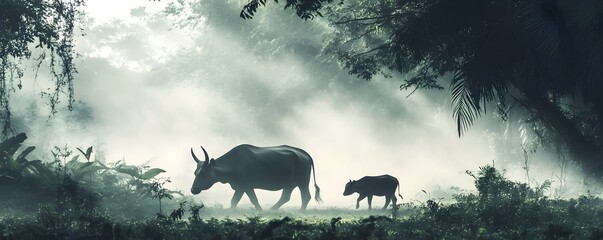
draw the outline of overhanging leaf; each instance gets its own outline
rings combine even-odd
[[[185,195],[180,191],[169,190],[168,192],[167,190],[167,193],[173,195],[173,194],[177,194],[181,196],[181,197]]]
[[[17,163],[22,163],[28,161],[26,160],[28,159],[24,158],[36,148],[33,146],[31,146],[29,147],[20,153],[16,160]]]
[[[0,154],[4,154],[12,156],[18,149],[21,145],[21,143],[25,141],[27,137],[25,133],[21,133],[17,135],[12,137],[1,143],[0,144]]]
[[[45,165],[39,160],[34,160],[29,162],[30,169],[32,169],[40,175],[45,177],[49,177],[53,175],[53,172]]]
[[[165,170],[158,168],[154,168],[147,171],[140,176],[140,178],[144,180],[148,180],[156,176],[161,173],[166,172]]]
[[[80,166],[77,166],[77,171],[83,171],[87,168],[91,166],[91,165],[95,163],[93,162],[87,162],[78,164]]]
[[[140,174],[138,169],[134,166],[124,165],[120,165],[113,169],[116,171],[120,173],[126,174],[136,178],[140,178]]]
[[[461,72],[457,72],[454,77],[451,84],[451,94],[453,109],[453,116],[456,120],[457,124],[457,128],[459,137],[472,126],[474,120],[480,116],[480,110],[479,103],[474,99],[472,94],[471,89],[468,85],[464,76]]]
[[[6,167],[11,170],[13,171],[17,169],[18,168],[18,164],[17,163],[13,157],[9,155],[10,156],[6,156],[6,160],[7,162]]]
[[[67,164],[68,165],[74,165],[78,162],[79,156],[80,155],[77,155],[73,157]]]
[[[80,178],[86,174],[96,172],[104,169],[106,169],[101,166],[97,165],[92,165],[96,162],[86,162],[88,163],[83,163],[83,165],[79,167],[78,171],[74,174],[75,179],[76,178]]]

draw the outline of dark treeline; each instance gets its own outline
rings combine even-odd
[[[447,1],[438,0],[380,1],[355,0],[349,1],[315,0],[304,1],[290,0],[284,4],[285,9],[294,9],[297,15],[306,20],[321,16],[328,19],[336,33],[326,46],[327,52],[336,56],[342,66],[352,74],[368,80],[379,74],[389,76],[393,73],[403,73],[401,89],[449,89],[454,116],[460,137],[487,108],[499,115],[503,121],[520,121],[531,124],[530,129],[538,135],[543,143],[551,148],[560,144],[587,173],[601,178],[603,170],[603,99],[600,93],[603,89],[603,72],[600,67],[603,63],[603,25],[599,24],[603,16],[601,2],[593,0],[579,2],[538,0],[513,1],[501,0],[484,2],[477,0]],[[250,20],[267,1],[252,0],[242,8],[241,17]]]

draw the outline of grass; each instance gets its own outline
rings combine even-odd
[[[396,217],[392,217],[393,211],[339,209],[310,209],[305,212],[289,209],[259,212],[251,209],[226,210],[221,208],[206,208],[198,204],[185,202],[183,198],[174,199],[183,203],[167,205],[172,213],[159,215],[149,215],[145,218],[134,218],[114,217],[112,213],[97,206],[89,210],[77,207],[76,203],[67,198],[62,202],[40,205],[38,211],[28,215],[17,214],[0,216],[0,238],[5,239],[603,239],[603,200],[595,196],[582,196],[571,199],[549,199],[540,192],[523,184],[507,180],[494,168],[485,166],[474,176],[478,193],[464,193],[455,196],[455,201],[443,204],[431,199],[423,202],[401,205]]]
[[[281,218],[286,216],[296,218],[302,218],[308,220],[319,220],[330,219],[334,217],[340,217],[344,219],[361,219],[371,215],[380,216],[391,216],[392,214],[391,210],[368,210],[364,209],[358,210],[347,208],[330,207],[326,208],[309,208],[305,211],[301,211],[298,207],[285,207],[278,210],[270,210],[258,211],[252,206],[246,207],[239,207],[233,210],[220,207],[206,207],[200,210],[200,215],[206,218],[211,218],[222,219],[229,218],[233,219],[259,216],[265,218]],[[403,207],[399,212],[400,217],[408,216],[413,212],[412,208]]]

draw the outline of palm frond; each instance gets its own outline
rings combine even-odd
[[[559,62],[562,56],[560,56],[560,46],[562,43],[566,30],[563,19],[556,1],[544,0],[539,1],[533,1],[526,4],[523,9],[522,16],[523,25],[526,32],[533,36],[533,44],[540,53],[546,57],[543,60],[545,60],[549,66]]]
[[[453,117],[455,118],[457,125],[457,129],[459,137],[465,132],[472,126],[474,121],[480,116],[480,109],[479,100],[475,99],[468,82],[466,80],[462,71],[457,71],[455,74],[451,83],[451,95],[453,110]]]

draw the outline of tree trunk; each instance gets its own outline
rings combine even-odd
[[[600,98],[596,99],[594,104],[593,104],[596,117],[597,117],[598,129],[597,128],[598,131],[596,136],[603,138],[603,97],[598,97]],[[598,139],[599,142],[597,143],[603,145],[603,139]]]
[[[539,94],[529,93],[523,93],[530,107],[534,108],[540,119],[554,130],[561,138],[564,142],[574,160],[581,164],[585,173],[589,175],[593,175],[597,177],[603,177],[603,151],[597,147],[596,143],[588,140],[581,132],[579,128],[569,119],[562,113],[558,106]]]

